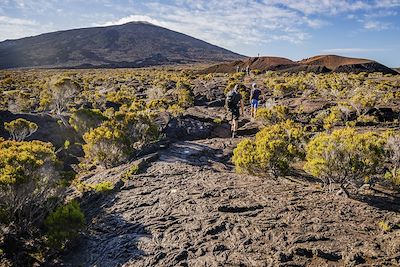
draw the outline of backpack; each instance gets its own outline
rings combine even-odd
[[[233,109],[237,108],[240,101],[240,95],[239,93],[232,90],[232,91],[229,92],[226,97],[226,104],[229,109]]]

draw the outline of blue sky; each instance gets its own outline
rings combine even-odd
[[[350,0],[307,0],[303,1],[289,0],[230,0],[168,0],[164,1],[144,0],[63,0],[0,0],[0,40],[13,39],[53,31],[85,27],[113,25],[134,21],[145,21],[184,33],[248,56],[265,55],[280,56],[297,60],[319,54],[337,54],[345,56],[370,58],[392,67],[400,67],[400,0],[372,0],[368,1]]]

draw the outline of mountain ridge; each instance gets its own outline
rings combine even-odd
[[[244,56],[187,35],[145,22],[131,22],[121,25],[92,27],[66,30],[42,34],[34,36],[0,42],[0,69],[37,67],[41,68],[112,67],[142,67],[158,65],[205,62],[217,62],[244,58]]]

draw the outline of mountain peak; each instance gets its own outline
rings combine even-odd
[[[142,67],[158,65],[204,62],[217,62],[229,60],[242,59],[243,56],[184,34],[173,31],[153,24],[146,21],[134,21],[119,25],[77,29],[55,32],[9,41],[0,42],[0,69],[27,67],[54,68],[125,67]]]

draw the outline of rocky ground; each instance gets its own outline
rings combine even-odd
[[[144,157],[148,167],[141,174],[133,175],[122,183],[121,177],[134,163],[127,164],[101,173],[88,175],[82,180],[92,183],[108,180],[115,182],[114,190],[104,193],[93,193],[81,196],[88,226],[75,247],[63,256],[61,261],[63,266],[357,266],[400,266],[400,230],[394,226],[391,231],[386,232],[378,225],[380,221],[390,222],[392,226],[400,223],[400,200],[371,190],[350,199],[325,192],[318,183],[304,180],[277,179],[236,174],[229,162],[232,150],[240,139],[213,138],[194,141],[179,141],[171,143],[153,154]]]

